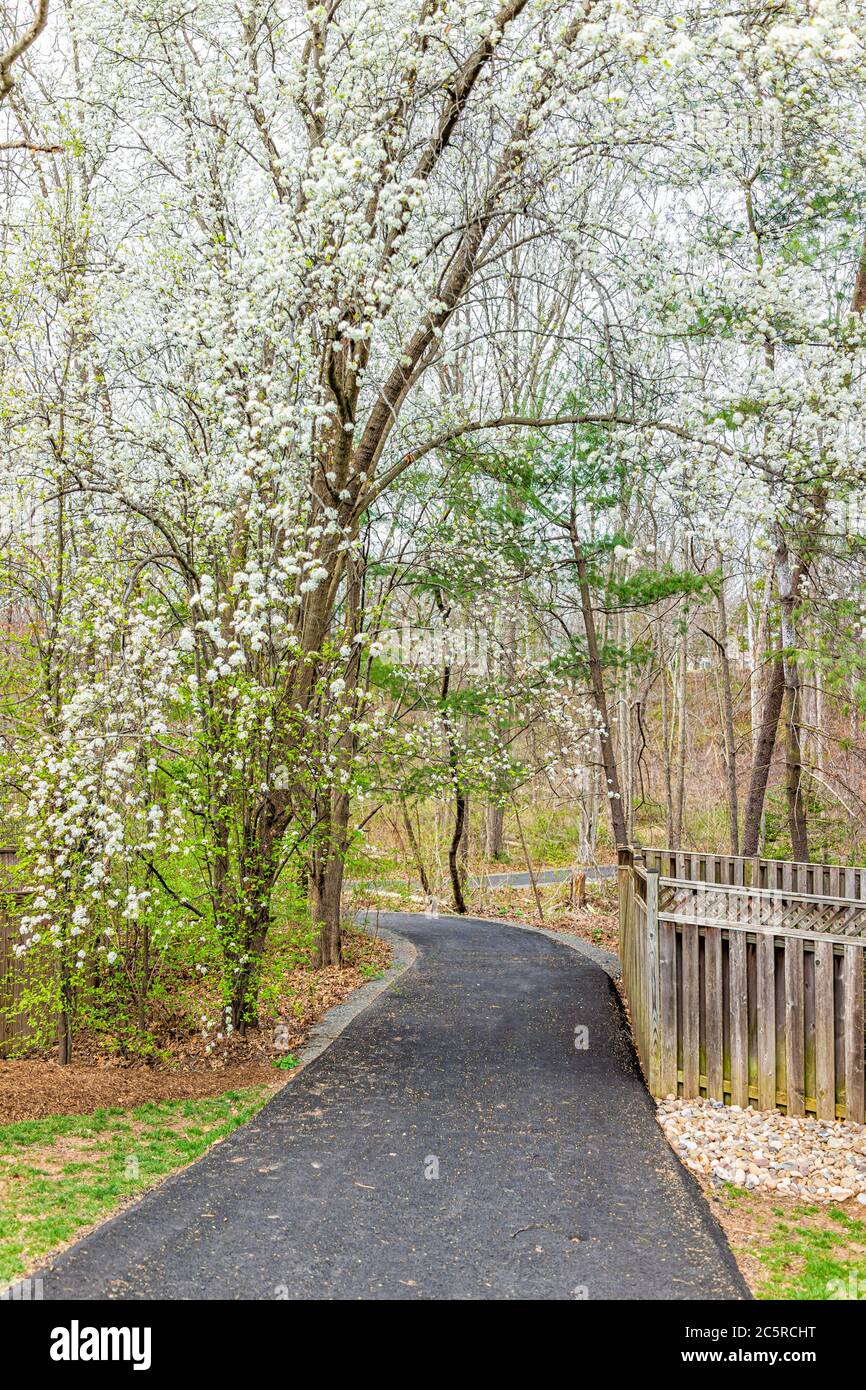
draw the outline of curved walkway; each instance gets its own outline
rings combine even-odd
[[[381,919],[417,947],[417,961],[244,1128],[57,1259],[44,1278],[45,1298],[312,1299],[715,1299],[748,1296],[729,1250],[700,1193],[663,1138],[639,1073],[613,986],[597,964],[542,935],[471,919],[390,914]],[[587,1049],[574,1047],[577,1027],[588,1029]]]

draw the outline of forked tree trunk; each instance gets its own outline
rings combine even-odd
[[[802,693],[798,683],[786,687],[787,726],[786,731],[786,790],[792,857],[795,861],[808,862],[809,858],[807,813],[802,775],[802,761],[800,704]]]
[[[754,754],[745,810],[741,851],[743,857],[758,854],[765,795],[775,746],[776,735],[783,701],[785,687],[781,656],[772,663],[766,684],[764,701]]]
[[[259,915],[248,936],[244,938],[242,945],[242,956],[232,983],[230,1003],[232,1026],[240,1036],[245,1036],[249,1030],[258,1028],[258,1005],[264,948],[270,926],[270,903],[260,908]]]

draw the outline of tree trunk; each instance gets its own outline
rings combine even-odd
[[[249,936],[245,937],[237,970],[232,983],[230,1006],[232,1026],[241,1037],[246,1036],[249,1030],[258,1028],[258,1002],[261,979],[262,957],[270,925],[270,908],[269,903],[260,913]]]
[[[320,966],[342,966],[341,901],[345,857],[348,845],[351,807],[350,794],[344,788],[349,778],[357,741],[351,725],[337,739],[334,749],[336,760],[334,767],[335,782],[323,793],[327,800],[321,827],[320,843],[313,851],[310,881],[310,902],[313,920],[320,931],[318,959]],[[361,627],[363,571],[361,559],[353,558],[346,562],[344,636],[352,652],[345,669],[346,685],[357,688],[360,677],[361,646],[354,640]],[[342,773],[345,781],[335,779]]]
[[[766,571],[764,590],[758,617],[751,644],[751,669],[749,685],[750,693],[750,714],[752,753],[754,758],[759,741],[762,719],[762,701],[764,662],[769,649],[769,621],[776,562],[772,559]]]
[[[823,669],[822,665],[818,664],[815,671],[815,732],[813,742],[814,749],[813,756],[816,769],[819,774],[823,776],[826,772],[825,761],[825,693]]]
[[[765,795],[786,688],[786,677],[784,655],[785,637],[783,632],[782,649],[772,665],[766,682],[764,703],[754,755],[746,806],[741,853],[746,856],[756,854],[758,850]],[[793,571],[778,575],[779,554],[788,557],[787,541],[777,526],[777,545],[776,570],[780,593],[780,605],[784,613],[785,606],[792,615],[805,567],[802,550],[800,559]],[[807,538],[807,545],[813,550],[818,538],[818,525],[826,504],[822,495],[818,500],[814,528]],[[792,623],[787,623],[789,638],[792,634]]]
[[[660,627],[659,636],[659,659],[661,670],[661,733],[663,772],[665,795],[665,844],[673,848],[674,820],[674,810],[671,753],[672,755],[672,726],[666,652]]]
[[[787,727],[786,732],[786,790],[792,857],[797,862],[809,862],[807,815],[802,778],[801,724],[799,711],[801,692],[798,684],[786,688]]]
[[[467,911],[461,878],[460,849],[465,830],[467,800],[458,787],[455,802],[455,819],[453,832],[448,854],[449,870],[455,911],[461,915],[465,915]]]
[[[61,946],[58,956],[58,985],[59,1005],[57,1021],[58,1051],[58,1060],[60,1065],[67,1065],[72,1061],[73,1045],[73,1022],[75,1005],[72,956],[74,954],[69,944],[65,943]]]
[[[753,760],[745,810],[741,851],[743,856],[751,856],[758,853],[765,795],[772,761],[785,687],[781,656],[772,665],[767,682],[763,708]]]
[[[725,578],[722,572],[717,599],[719,634],[718,641],[722,694],[726,773],[729,824],[729,841],[730,851],[733,856],[737,856],[739,839],[736,745],[733,696],[730,663],[728,652],[728,625],[725,592]]]
[[[467,880],[469,871],[470,853],[471,816],[470,799],[467,795],[465,799],[463,832],[459,848],[459,857],[462,879],[465,884]]]
[[[422,891],[428,898],[432,896],[432,890],[420,848],[420,844],[411,820],[409,809],[405,802],[401,801],[401,814],[415,865],[419,875]]]
[[[69,1006],[61,1007],[58,1019],[58,1060],[60,1065],[68,1065],[72,1059],[73,1037],[71,1012]]]
[[[499,860],[503,859],[504,835],[504,806],[494,803],[487,806],[486,811],[485,836],[485,855],[490,860]]]
[[[620,782],[611,736],[611,729],[591,593],[585,556],[575,533],[572,529],[570,538],[578,576],[593,701],[600,724],[599,734],[614,845],[627,845],[627,830],[623,811]]]
[[[685,777],[687,726],[686,720],[687,690],[688,630],[686,617],[683,623],[678,646],[677,691],[677,778],[673,809],[674,814],[672,848],[678,849],[682,847],[685,801]]]
[[[801,707],[802,695],[797,655],[798,641],[794,617],[796,594],[795,578],[792,572],[790,551],[782,528],[777,523],[776,532],[777,546],[776,559],[780,604],[782,648],[782,669],[787,717],[786,742],[786,793],[792,854],[794,859],[801,862],[808,861],[807,819],[802,774]]]
[[[312,920],[319,931],[318,965],[323,966],[342,966],[342,943],[340,910],[343,872],[343,862],[340,856],[330,855],[325,863],[310,877],[310,900]]]

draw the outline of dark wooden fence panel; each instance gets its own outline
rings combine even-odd
[[[866,870],[664,850],[622,851],[619,864],[622,971],[638,1048],[651,1090],[657,1095],[704,1096],[743,1106],[777,1107],[791,1114],[864,1121],[864,958],[866,954]]]

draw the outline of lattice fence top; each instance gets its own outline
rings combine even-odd
[[[755,889],[737,886],[690,882],[661,877],[659,881],[659,915],[686,923],[723,924],[745,930],[750,929],[832,936],[840,939],[866,940],[866,902],[845,898],[823,897],[779,890]]]
[[[814,898],[834,898],[866,901],[866,867],[809,863],[717,854],[701,851],[679,851],[649,848],[635,853],[651,868],[658,869],[662,875],[682,881],[695,881],[761,890],[801,894]]]

